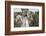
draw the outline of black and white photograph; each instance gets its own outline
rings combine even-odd
[[[41,27],[42,23],[42,13],[41,15],[42,11],[42,8],[38,6],[22,6],[18,5],[20,6],[16,5],[11,5],[11,31],[20,31],[33,30],[39,30],[37,29],[41,30],[42,28],[41,29],[42,25]]]
[[[35,9],[27,8],[14,8],[14,27],[38,27],[39,25],[39,9]]]

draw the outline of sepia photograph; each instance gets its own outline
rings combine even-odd
[[[14,8],[14,27],[38,27],[39,25],[39,9],[26,8]]]

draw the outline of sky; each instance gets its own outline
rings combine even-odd
[[[21,8],[14,8],[13,10],[16,12],[22,12]],[[36,12],[34,11],[39,11],[39,9],[36,9],[26,8],[30,10],[28,11]],[[23,9],[25,9],[24,7]]]

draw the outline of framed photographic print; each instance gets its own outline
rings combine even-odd
[[[20,34],[27,34],[40,33],[44,33],[45,31],[45,20],[44,22],[45,18],[45,8],[44,10],[45,6],[44,8],[44,3],[40,3],[32,2],[26,2],[14,1],[5,1],[5,34],[8,35],[13,35],[17,34],[15,35]]]

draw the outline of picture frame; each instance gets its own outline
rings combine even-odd
[[[18,35],[18,34],[35,34],[35,33],[44,33],[45,32],[45,6],[44,3],[39,3],[37,2],[37,3],[36,2],[5,1],[5,35]],[[38,11],[34,15],[38,12],[38,14],[37,14],[38,15],[38,19],[36,18],[38,20],[35,22],[35,20],[33,20],[33,24],[36,24],[37,23],[37,25],[31,25],[31,26],[29,25],[30,27],[27,26],[25,27],[22,25],[23,27],[20,27],[18,25],[16,26],[16,24],[18,24],[18,22],[17,23],[15,23],[15,21],[14,20],[16,20],[15,17],[17,17],[16,15],[18,15],[18,14],[20,15],[21,14],[22,16],[24,16],[23,18],[25,18],[26,15],[26,19],[23,19],[21,22],[24,24],[24,22],[25,22],[25,24],[28,24],[26,23],[26,20],[29,20],[27,19],[28,16],[27,15],[28,15],[28,12],[30,12],[31,9],[31,13],[33,11],[34,12],[34,11]],[[16,13],[16,12],[20,12],[20,13]],[[13,11],[13,9],[16,9]],[[23,12],[21,13],[22,10]],[[27,12],[27,10],[29,11]],[[24,12],[26,12],[25,14]],[[25,20],[25,21],[22,21]],[[21,9],[23,9],[21,10]],[[13,13],[13,12],[15,12]],[[37,21],[39,21],[37,22]],[[24,11],[23,10],[24,10]],[[23,14],[24,13],[24,14]],[[18,16],[19,17],[19,16]],[[36,17],[37,17],[37,16]],[[32,19],[31,19],[32,20]],[[29,22],[29,21],[28,21]],[[31,21],[30,22],[31,22]],[[20,24],[19,24],[20,25]],[[14,25],[15,25],[15,26]],[[17,27],[17,28],[16,28]]]

